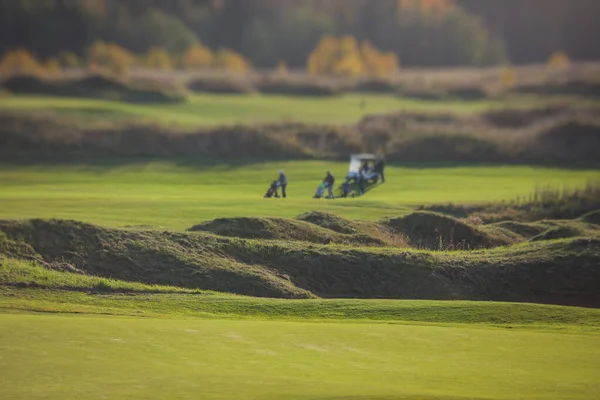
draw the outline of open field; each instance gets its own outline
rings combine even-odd
[[[530,195],[538,186],[575,187],[600,179],[600,171],[523,167],[434,167],[424,168],[390,167],[386,169],[386,183],[376,188],[366,196],[356,199],[312,200],[316,187],[329,168],[341,182],[347,170],[347,163],[316,161],[294,162],[247,162],[240,160],[230,164],[179,160],[159,162],[115,160],[92,163],[15,165],[7,164],[0,166],[0,218],[65,218],[95,223],[107,226],[148,225],[178,229],[185,229],[201,221],[221,217],[244,216],[274,216],[293,217],[310,210],[324,210],[355,219],[376,219],[386,216],[398,216],[421,204],[442,203],[468,203],[507,200]],[[262,199],[264,193],[280,168],[285,170],[289,179],[289,197],[285,199]]]
[[[397,111],[451,111],[458,114],[464,114],[496,108],[515,107],[526,107],[535,104],[542,105],[547,102],[528,96],[521,96],[499,100],[484,100],[467,102],[455,101],[436,102],[405,99],[394,95],[372,94],[361,95],[351,94],[325,98],[266,95],[212,94],[195,94],[189,96],[189,102],[174,104],[135,104],[104,100],[35,96],[14,96],[0,97],[0,111],[46,112],[54,112],[61,115],[103,120],[138,119],[189,126],[206,125],[225,125],[239,123],[258,123],[287,121],[291,120],[309,123],[348,124],[355,123],[368,114],[387,113]],[[360,106],[364,99],[364,107]]]
[[[102,399],[153,399],[176,398],[229,399],[249,398],[272,399],[504,399],[508,398],[593,399],[600,388],[596,379],[599,366],[598,334],[569,334],[462,327],[282,322],[276,321],[229,321],[117,318],[81,316],[11,315],[0,315],[0,369],[4,371],[0,378],[0,396],[13,399]]]

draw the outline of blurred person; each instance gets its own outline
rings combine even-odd
[[[376,161],[373,171],[374,172],[378,174],[381,180],[381,184],[385,182],[384,173],[385,163],[383,158],[381,158]]]
[[[369,166],[367,162],[364,162],[364,163],[360,170],[359,169],[358,180],[357,178],[360,194],[363,195],[365,191],[365,189],[366,183],[368,179],[369,175]]]
[[[331,173],[330,171],[327,171],[326,176],[323,181],[325,184],[328,191],[328,198],[333,199],[334,197],[333,190],[335,182],[335,178]]]
[[[279,176],[277,182],[279,187],[281,187],[282,197],[285,198],[286,198],[287,194],[286,192],[287,184],[287,177],[283,170],[280,170],[279,172]]]

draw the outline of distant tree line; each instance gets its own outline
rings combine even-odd
[[[216,62],[213,57],[222,58],[237,54],[246,62],[259,67],[273,68],[277,65],[303,69],[324,37],[352,37],[357,44],[367,43],[381,55],[388,55],[387,64],[393,65],[391,54],[404,66],[498,65],[511,60],[519,62],[545,61],[553,51],[562,50],[576,58],[599,58],[600,50],[593,40],[600,29],[591,19],[600,2],[593,0],[514,0],[492,1],[465,0],[151,0],[0,0],[0,54],[23,47],[42,60],[68,53],[81,59],[95,42],[113,43],[136,55],[145,54],[155,64],[166,66],[165,53],[186,59],[188,64],[207,65]]]

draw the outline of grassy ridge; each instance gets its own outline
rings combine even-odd
[[[389,300],[321,299],[299,300],[265,299],[159,285],[151,285],[59,271],[48,270],[35,263],[0,257],[0,309],[25,311],[125,315],[152,317],[197,317],[206,318],[331,320],[350,320],[443,323],[527,326],[534,325],[540,328],[556,326],[583,326],[600,328],[600,311],[596,309],[520,303],[522,304],[465,301]]]
[[[20,222],[2,221],[0,227],[6,237],[1,243],[0,251],[11,257],[44,260],[49,267],[136,282],[221,291],[263,297],[294,298],[327,297],[364,298],[450,299],[522,301],[557,304],[598,305],[600,301],[596,290],[600,277],[596,266],[600,258],[598,239],[581,237],[560,241],[540,241],[489,250],[450,252],[434,252],[402,248],[323,245],[302,241],[253,240],[218,236],[210,234],[108,229],[70,221],[31,220]],[[438,229],[459,230],[460,225],[448,226],[445,221]],[[479,233],[466,230],[466,234],[480,240]],[[599,231],[590,229],[588,235]]]
[[[347,218],[370,220],[401,215],[422,204],[469,203],[495,202],[528,195],[540,186],[582,187],[588,181],[600,179],[600,172],[596,170],[574,170],[521,167],[434,167],[423,168],[387,167],[386,172],[387,182],[361,198],[330,201],[312,199],[317,185],[330,169],[339,181],[345,176],[348,166],[346,162],[307,161],[303,162],[266,162],[248,161],[202,163],[192,160],[140,161],[117,159],[103,162],[87,162],[63,164],[0,165],[0,218],[66,218],[110,226],[151,225],[182,230],[205,220],[223,217],[254,216],[293,217],[311,210],[328,211]],[[288,198],[268,200],[262,198],[270,183],[282,167],[289,177]]]

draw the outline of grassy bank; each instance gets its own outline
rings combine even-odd
[[[474,227],[460,221],[434,214],[415,213],[406,217],[381,221],[377,224],[345,224],[355,233],[345,234],[334,231],[341,225],[325,227],[299,220],[269,220],[246,219],[241,225],[234,220],[216,220],[209,226],[198,227],[219,233],[195,232],[180,233],[151,230],[125,230],[105,228],[71,221],[50,220],[0,221],[0,254],[21,260],[34,261],[39,265],[7,265],[1,269],[8,286],[72,289],[83,286],[109,293],[119,291],[119,285],[95,278],[111,278],[150,285],[169,285],[189,290],[204,289],[261,297],[288,298],[384,298],[450,300],[494,300],[596,306],[600,303],[596,289],[600,279],[597,267],[599,226],[578,221],[549,221],[537,223],[547,230],[533,237],[498,226]],[[248,228],[264,222],[268,223],[248,237]],[[225,229],[215,229],[221,224]]]

